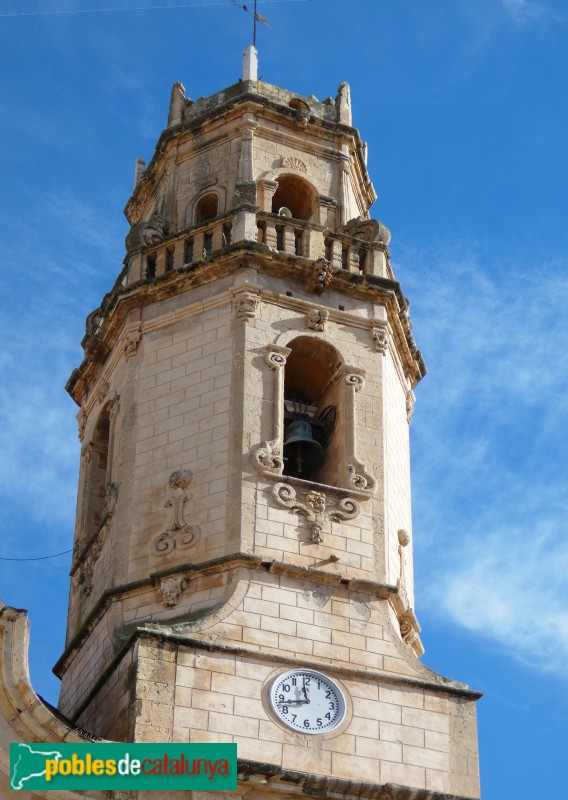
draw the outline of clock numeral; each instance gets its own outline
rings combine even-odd
[[[317,724],[320,728],[323,724],[322,720],[321,718],[317,718]]]
[[[289,685],[288,684],[284,684],[282,688],[284,692],[290,692],[291,690]]]
[[[284,694],[279,694],[278,696],[278,700],[282,702],[285,699]]]
[[[335,707],[335,706],[334,702],[330,701],[329,706],[329,708],[333,710]]]
[[[310,726],[309,720],[305,718],[303,724],[305,728],[309,728]]]
[[[282,706],[282,713],[284,714],[288,714],[288,706]]]
[[[297,717],[298,716],[294,714],[293,716],[292,714],[292,722],[296,722],[295,721]]]
[[[331,714],[329,713],[328,712],[325,716],[325,718],[331,721]]]
[[[310,678],[308,677],[306,677],[304,683],[305,686],[309,686],[310,684]]]
[[[325,694],[325,698],[329,700],[331,696],[331,692],[329,689]]]

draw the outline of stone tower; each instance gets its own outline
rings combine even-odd
[[[407,303],[389,263],[389,230],[368,215],[376,196],[366,167],[366,145],[352,124],[349,85],[321,102],[257,80],[255,49],[247,48],[241,82],[193,103],[178,82],[172,89],[168,120],[149,165],[138,161],[135,188],[125,211],[130,224],[124,266],[113,288],[87,320],[83,364],[73,372],[67,388],[77,403],[82,450],[66,647],[55,669],[62,681],[60,710],[82,728],[107,739],[188,742],[235,741],[238,745],[241,796],[323,794],[393,798],[479,797],[474,692],[423,667],[419,625],[414,612],[408,430],[416,385],[426,371],[411,332]]]

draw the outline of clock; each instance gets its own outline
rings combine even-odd
[[[308,669],[296,669],[285,672],[274,679],[270,688],[269,697],[271,707],[278,720],[292,730],[308,734],[326,733],[336,729],[344,720],[346,712],[345,698],[339,686],[327,676],[317,671]]]

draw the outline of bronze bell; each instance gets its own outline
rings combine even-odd
[[[288,427],[283,447],[284,460],[290,465],[290,472],[301,477],[309,475],[310,471],[321,461],[324,451],[322,445],[317,441],[313,437],[311,424],[305,420],[297,420],[290,423]]]

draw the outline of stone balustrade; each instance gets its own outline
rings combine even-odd
[[[333,267],[355,273],[392,277],[385,245],[379,242],[369,242],[338,232],[333,232],[320,225],[271,213],[241,208],[218,217],[201,225],[187,229],[146,250],[140,249],[130,254],[126,282],[130,284],[142,279],[151,279],[200,262],[227,246],[243,241],[254,241],[266,244],[273,250],[314,260],[324,258],[332,263]]]

